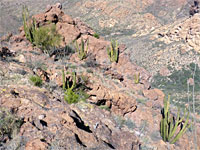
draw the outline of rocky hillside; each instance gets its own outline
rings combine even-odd
[[[13,21],[12,27],[5,23],[0,25],[0,31],[16,31],[13,26],[22,25],[22,20],[18,12],[22,9],[17,6],[13,12],[14,6],[27,4],[38,27],[46,26],[50,22],[55,23],[57,32],[61,35],[61,47],[52,49],[50,57],[38,48],[33,46],[26,38],[24,28],[20,27],[19,34],[6,34],[1,38],[0,55],[0,102],[1,106],[0,113],[2,119],[0,123],[1,133],[0,149],[13,149],[40,150],[51,149],[68,150],[91,149],[103,150],[107,149],[128,150],[170,149],[181,150],[195,150],[194,135],[191,128],[174,144],[165,143],[160,134],[160,122],[162,118],[161,111],[165,95],[162,90],[167,94],[172,92],[172,115],[177,113],[176,104],[186,108],[187,100],[187,82],[193,85],[192,72],[196,68],[195,84],[196,106],[196,114],[190,114],[196,117],[197,148],[200,144],[200,120],[199,115],[200,111],[199,80],[198,56],[199,46],[199,13],[194,14],[189,6],[189,2],[183,0],[169,1],[153,1],[148,0],[140,1],[129,0],[116,2],[99,0],[95,1],[89,0],[66,2],[46,6],[50,1],[34,2],[25,0],[21,1],[2,1],[1,6],[1,19],[9,18]],[[63,78],[71,85],[75,81],[77,91],[80,101],[71,105],[65,101],[66,91],[62,88],[64,84]],[[107,52],[111,37],[119,40],[119,57],[117,62],[110,62]],[[87,55],[84,60],[80,60],[72,42],[77,41],[78,46],[83,42],[88,46]],[[35,86],[31,81],[32,76],[37,76],[43,79],[38,81],[39,87]],[[192,9],[199,10],[194,2]],[[9,11],[12,15],[8,17]],[[76,73],[75,78],[72,73]]]

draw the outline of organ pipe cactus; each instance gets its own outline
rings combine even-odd
[[[135,74],[134,76],[134,80],[135,84],[138,84],[140,80],[140,73],[136,74],[138,75]]]
[[[111,42],[110,47],[107,48],[107,52],[110,59],[110,62],[116,62],[117,64],[119,53],[118,46],[118,42],[114,40],[111,40]]]
[[[63,90],[65,90],[64,96],[64,100],[67,101],[68,104],[77,103],[79,100],[79,95],[74,92],[74,90],[76,87],[76,74],[74,71],[72,74],[73,77],[72,84],[70,87],[69,80],[66,81],[66,79],[65,74],[63,69],[62,71],[63,86]],[[67,86],[66,84],[67,81]]]
[[[86,47],[85,44],[82,38],[81,40],[81,44],[80,48],[77,41],[75,41],[76,51],[78,52],[78,56],[80,59],[81,60],[85,59],[87,56],[87,54],[89,42],[87,39],[87,43]]]
[[[23,24],[25,35],[28,41],[29,40],[32,44],[34,41],[34,35],[36,31],[37,28],[35,19],[33,19],[32,23],[30,22],[28,22],[29,16],[28,8],[24,6],[23,9],[22,16],[23,20]]]
[[[74,72],[72,72],[72,76],[73,80],[72,78],[72,84],[70,88],[69,81],[68,79],[66,82],[66,77],[64,71],[65,70],[62,70],[62,74],[63,86],[63,90],[69,90],[67,89],[74,90],[76,86],[76,73]],[[67,86],[66,84],[67,81]]]
[[[185,109],[183,117],[180,118],[180,108],[178,109],[178,113],[176,118],[175,120],[173,115],[172,117],[170,114],[169,106],[170,108],[170,96],[168,96],[168,101],[165,97],[164,102],[164,107],[162,111],[162,117],[163,117],[160,124],[160,129],[161,135],[164,141],[173,144],[181,137],[190,126],[192,124],[189,124],[189,112]],[[179,131],[176,130],[179,128]],[[187,112],[187,116],[186,114]],[[184,126],[181,126],[182,125]]]

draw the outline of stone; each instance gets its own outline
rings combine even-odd
[[[55,7],[60,9],[61,11],[62,7],[62,4],[61,3],[57,3],[56,2]]]
[[[112,140],[114,141],[112,145],[114,148],[122,150],[131,149],[138,149],[139,147],[138,148],[139,141],[137,139],[134,135],[135,134],[132,134],[128,132],[124,132],[120,133],[115,132],[111,134],[113,135],[113,136]]]
[[[39,28],[40,27],[46,24],[45,21],[45,14],[43,13],[39,14],[37,14],[32,17],[33,20],[34,18],[37,24]]]
[[[165,95],[162,90],[155,88],[156,89],[152,89],[157,93],[158,97],[158,100],[162,100],[160,101],[164,100]]]
[[[43,115],[39,115],[38,118],[40,120],[44,119],[46,116],[45,114],[41,114]]]
[[[112,106],[111,110],[113,110],[115,112],[119,112],[119,109],[124,116],[126,113],[133,112],[137,109],[137,105],[136,100],[132,98],[127,96],[126,94],[119,92],[117,92],[113,93],[115,92],[111,93],[112,99],[113,97],[112,102]]]
[[[75,19],[74,19],[76,27],[78,28],[82,35],[83,34],[94,35],[95,32],[91,29],[93,28],[91,28],[80,20],[81,19],[77,18]]]
[[[158,97],[157,93],[153,90],[143,90],[143,93],[145,97],[151,100],[157,100],[158,98]]]
[[[17,59],[17,60],[22,63],[26,63],[27,62],[25,56],[22,54],[21,54],[15,58]]]
[[[26,145],[25,150],[47,150],[48,144],[44,142],[43,142],[39,139],[35,139],[31,141],[29,141]]]
[[[70,16],[65,14],[65,15],[62,16],[62,18],[61,22],[64,23],[73,24],[73,26],[75,22],[74,21]]]
[[[78,28],[71,24],[63,23],[58,22],[56,25],[56,29],[59,31],[57,32],[63,36],[63,38],[65,45],[69,44],[70,43],[74,40],[77,39],[77,38],[80,34],[80,30],[79,32]]]

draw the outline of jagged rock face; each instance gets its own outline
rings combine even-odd
[[[193,48],[195,51],[199,52],[200,50],[200,46],[198,40],[199,42],[199,25],[200,23],[199,14],[195,14],[194,16],[185,20],[183,21],[185,22],[181,22],[174,24],[173,24],[169,26],[167,25],[158,30],[156,30],[157,36],[157,37],[160,36],[159,39],[159,41],[162,41],[167,44],[173,43],[175,41],[184,41],[185,43],[185,47],[192,47],[189,49]],[[166,28],[165,33],[159,32],[161,33],[157,33],[162,30],[162,28]]]
[[[75,105],[71,108],[63,102],[58,100],[58,97],[53,97],[48,91],[37,88],[24,86],[10,86],[9,88],[5,87],[0,88],[1,91],[5,91],[1,95],[1,106],[13,109],[17,115],[23,117],[24,123],[20,130],[20,136],[24,137],[28,141],[25,145],[25,150],[40,149],[48,149],[46,148],[54,149],[58,148],[59,149],[109,149],[137,149],[139,145],[137,138],[131,133],[127,131],[123,131],[116,128],[116,124],[113,120],[111,114],[93,106],[90,104],[86,104],[82,103]],[[13,90],[16,94],[14,95],[9,92]]]

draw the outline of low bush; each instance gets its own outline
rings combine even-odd
[[[23,123],[23,120],[22,120],[14,115],[12,113],[5,109],[1,108],[0,111],[0,145],[5,139],[9,138],[7,139],[12,139],[14,135],[15,136],[18,133],[20,128]]]
[[[38,47],[45,53],[49,54],[49,50],[53,47],[58,47],[60,43],[60,40],[61,38],[59,34],[58,33],[57,35],[56,28],[55,24],[51,24],[50,26],[44,26],[36,29],[34,33],[34,40],[33,44]]]
[[[38,76],[34,75],[36,76],[32,76],[29,78],[30,80],[34,85],[34,86],[38,86],[38,87],[42,86],[42,79]]]
[[[100,37],[98,33],[94,33],[94,35],[93,36],[98,39],[100,38],[98,37]]]
[[[75,93],[72,89],[66,89],[64,97],[64,100],[67,101],[68,104],[77,103],[79,100],[79,95]]]

